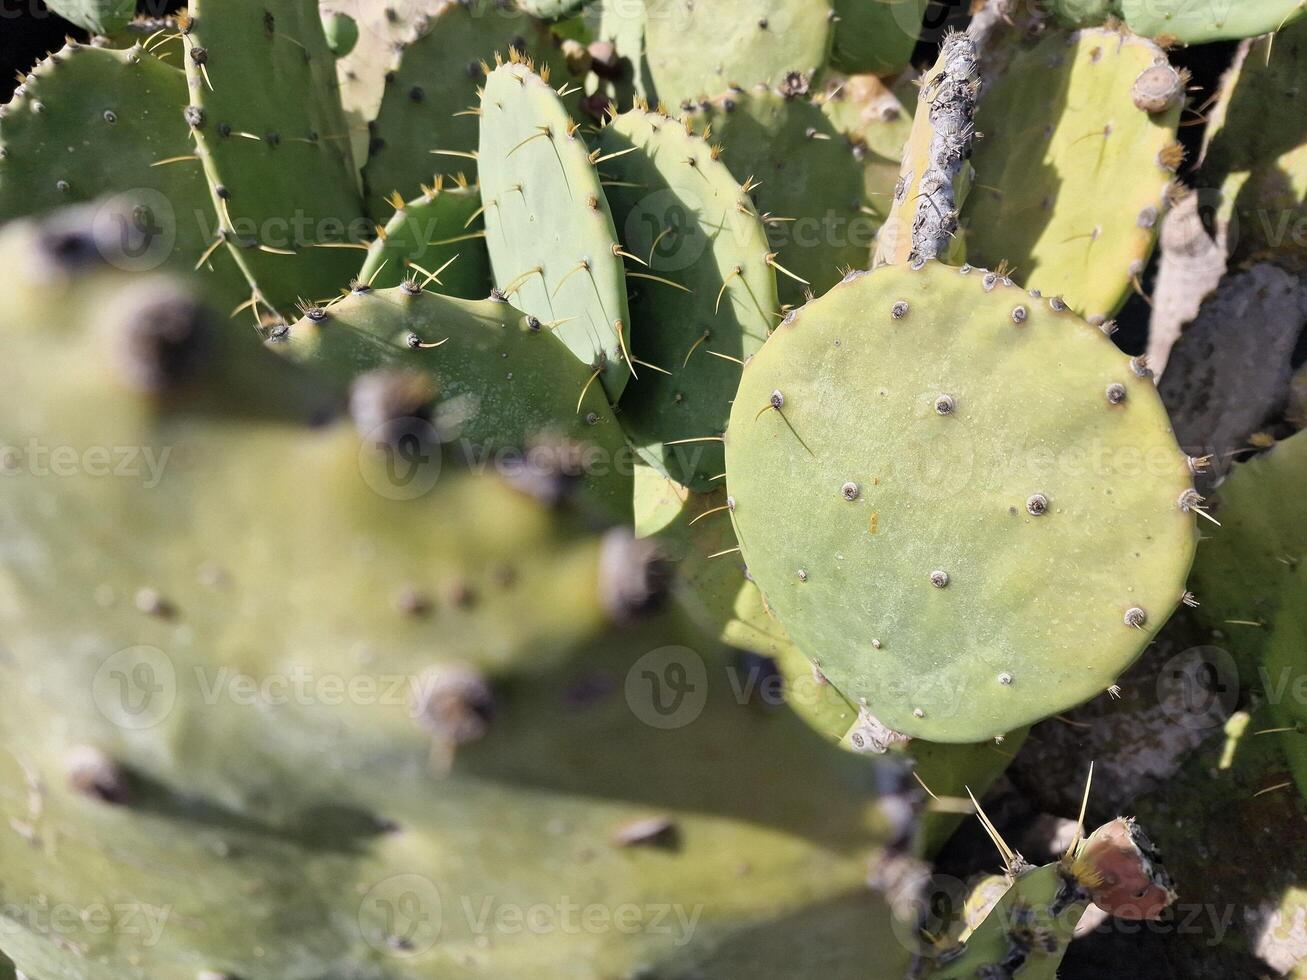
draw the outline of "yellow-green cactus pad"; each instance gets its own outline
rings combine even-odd
[[[1067,311],[1064,303],[1029,294],[995,273],[925,263],[921,269],[894,265],[856,276],[788,318],[744,369],[726,438],[728,483],[737,535],[750,572],[792,639],[842,693],[894,730],[935,741],[979,742],[1073,706],[1106,690],[1143,649],[1183,597],[1196,539],[1192,475],[1145,368],[1121,354],[1105,335]]]
[[[825,65],[830,51],[835,19],[833,0],[773,0],[763,6],[751,0],[714,0],[709,4],[690,0],[646,0],[646,55],[657,96],[670,106],[685,106],[715,96],[730,87],[777,86],[787,81],[805,91],[816,73]]]
[[[976,128],[986,135],[975,147],[976,182],[963,211],[969,261],[994,267],[1005,261],[1023,284],[1063,298],[1072,309],[1096,323],[1114,317],[1141,275],[1152,251],[1169,189],[1184,154],[1175,138],[1183,104],[1183,84],[1167,64],[1166,54],[1153,42],[1113,29],[1087,29],[1069,35],[1057,32],[1015,58],[1005,73],[984,93],[977,114]],[[1175,94],[1152,112],[1136,103],[1135,83],[1149,71],[1174,76]]]

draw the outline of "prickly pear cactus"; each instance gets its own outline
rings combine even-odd
[[[669,116],[638,107],[614,118],[599,134],[597,165],[608,180],[608,201],[637,278],[631,278],[630,311],[634,327],[631,340],[644,363],[624,391],[620,405],[624,425],[644,459],[694,491],[709,491],[719,483],[726,464],[719,437],[725,428],[738,379],[739,364],[762,347],[779,308],[766,231],[752,203],[720,158],[719,148]]]
[[[300,298],[326,299],[358,262],[349,245],[362,217],[348,130],[336,85],[335,58],[329,50],[315,0],[192,0],[183,34],[190,104],[184,109],[220,220],[224,243],[248,278],[257,308],[288,309]]]
[[[392,202],[395,211],[369,247],[359,280],[376,288],[396,287],[411,275],[418,276],[442,294],[469,299],[483,298],[488,295],[491,281],[488,253],[485,246],[480,190],[462,178],[448,182],[438,177],[432,186],[424,186],[420,196],[407,202],[397,196]]]
[[[763,7],[748,0],[717,0],[709,4],[672,0],[646,0],[646,53],[653,84],[659,98],[670,106],[686,108],[704,98],[715,96],[730,87],[777,86],[784,82],[805,89],[829,58],[836,12],[831,0],[774,0]],[[709,43],[686,44],[687,37],[710,39]]]
[[[890,88],[873,74],[831,77],[816,100],[824,112],[851,147],[855,159],[862,163],[864,174],[863,208],[883,224],[890,214],[903,150],[908,141],[913,122],[912,115]]]
[[[1112,318],[1139,281],[1155,243],[1159,222],[1184,152],[1175,137],[1184,101],[1185,75],[1170,68],[1163,51],[1151,42],[1114,29],[1089,29],[1069,35],[1056,32],[1015,59],[1006,73],[984,92],[975,124],[987,136],[976,145],[974,162],[981,179],[964,208],[969,260],[986,265],[1009,263],[1022,283],[1063,298],[1072,309],[1098,324]]]
[[[736,179],[747,188],[763,217],[775,253],[769,260],[777,270],[780,299],[788,305],[800,305],[808,293],[821,294],[838,281],[844,269],[866,267],[878,223],[874,215],[865,214],[862,167],[855,150],[820,108],[806,99],[756,87],[747,91],[734,90],[694,108],[683,117],[722,146],[721,157]]]
[[[437,5],[431,13],[412,17],[411,34],[399,44],[385,73],[382,98],[369,127],[371,142],[367,165],[363,172],[368,212],[376,221],[389,212],[385,199],[397,192],[407,195],[421,182],[429,182],[434,173],[475,175],[478,132],[478,93],[485,80],[482,63],[513,50],[553,69],[562,83],[567,77],[562,59],[553,51],[555,43],[546,26],[510,6],[500,7],[478,0],[474,3],[447,2]]]
[[[836,25],[830,62],[841,71],[872,74],[884,77],[895,75],[908,65],[919,35],[923,17],[928,4],[927,0],[888,0],[884,2],[868,3],[861,0],[835,0]]]
[[[51,0],[47,5],[50,10],[93,34],[108,35],[122,30],[134,16],[136,9],[135,0]]]
[[[1243,42],[1222,83],[1220,96],[1213,110],[1204,138],[1200,177],[1203,186],[1216,189],[1216,222],[1224,234],[1237,261],[1270,257],[1300,267],[1307,261],[1307,244],[1299,232],[1307,213],[1307,125],[1292,113],[1270,125],[1259,114],[1307,89],[1307,20],[1298,20],[1273,35]]]
[[[283,336],[270,341],[274,348],[314,367],[345,390],[384,370],[407,371],[416,384],[415,401],[429,425],[417,427],[433,442],[446,443],[472,467],[489,460],[546,496],[564,498],[573,482],[582,485],[587,503],[608,520],[629,521],[632,503],[631,460],[623,435],[601,390],[588,384],[589,373],[541,323],[499,300],[463,301],[422,291],[410,283],[384,291],[357,285],[347,297],[327,308],[313,308]]]
[[[623,254],[595,163],[601,154],[591,153],[548,78],[514,56],[510,62],[498,65],[487,79],[481,101],[481,139],[479,157],[486,238],[496,287],[503,296],[556,332],[582,363],[589,365],[612,402],[620,396],[631,374],[630,328]]]
[[[200,163],[196,160],[182,111],[186,103],[185,74],[135,45],[125,50],[108,50],[72,43],[29,73],[12,103],[0,110],[0,221],[44,213],[76,203],[102,201],[104,229],[136,243],[124,254],[126,270],[192,273],[211,301],[229,310],[248,298],[248,287],[234,259],[220,244],[217,218]]]
[[[945,945],[930,952],[923,975],[934,980],[962,980],[974,977],[1025,977],[1053,980],[1083,912],[1091,901],[1105,912],[1124,919],[1155,919],[1178,898],[1152,843],[1132,818],[1117,818],[1076,843],[1062,859],[1035,869],[1017,855],[1007,852],[1006,888],[976,927],[964,931],[960,943]]]
[[[981,742],[1105,692],[1180,602],[1196,541],[1194,476],[1174,437],[1146,369],[1118,352],[1103,334],[1066,311],[1065,303],[1028,294],[993,272],[927,263],[857,275],[788,318],[744,369],[726,437],[727,483],[737,535],[751,574],[794,641],[840,691],[895,731],[942,742]]]
[[[487,975],[571,972],[590,979],[648,971],[749,976],[764,960],[793,975],[816,963],[827,976],[858,978],[871,957],[900,971],[884,902],[864,886],[865,866],[892,832],[861,761],[830,749],[791,718],[750,715],[721,683],[702,688],[693,724],[656,726],[654,701],[611,691],[596,678],[640,674],[646,651],[684,651],[685,636],[663,623],[616,635],[605,624],[645,609],[649,553],[622,531],[600,533],[488,474],[472,475],[431,447],[421,456],[396,455],[415,404],[393,374],[354,389],[349,421],[286,398],[314,381],[261,347],[254,331],[218,331],[181,286],[163,279],[134,280],[50,244],[52,231],[12,227],[0,239],[13,302],[0,312],[13,379],[1,395],[6,472],[0,576],[6,649],[0,687],[15,703],[0,722],[0,802],[6,895],[45,896],[57,908],[132,910],[131,929],[74,916],[55,935],[28,917],[4,932],[5,950],[30,977],[190,980],[198,976],[433,978],[472,968]],[[136,446],[137,477],[109,483],[91,471],[95,447]],[[77,453],[78,473],[52,481],[38,448],[46,443]],[[557,926],[541,935],[502,918],[524,909],[553,910]],[[572,925],[589,908],[632,919],[585,932]],[[776,773],[794,773],[805,789],[779,790]],[[87,227],[61,224],[63,246]],[[702,667],[716,671],[720,653],[704,649]]]
[[[1307,7],[1301,0],[1240,0],[1236,2],[1209,2],[1205,0],[1118,0],[1121,14],[1132,31],[1142,35],[1192,44],[1250,37],[1280,30],[1290,22],[1302,16]]]

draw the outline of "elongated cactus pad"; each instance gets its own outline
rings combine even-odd
[[[215,304],[228,311],[249,297],[244,278],[229,253],[213,247],[219,242],[217,220],[200,163],[194,157],[183,114],[186,98],[185,75],[138,48],[107,50],[73,43],[41,63],[28,75],[15,100],[0,113],[0,221],[45,213],[76,202],[104,201],[103,230],[126,240],[137,239],[130,254],[121,255],[128,270],[185,273],[202,266],[196,280]]]
[[[757,88],[746,91],[733,91],[698,106],[684,117],[701,129],[710,129],[712,140],[722,143],[721,157],[737,180],[745,183],[763,215],[778,267],[778,289],[782,302],[793,306],[802,303],[807,292],[820,294],[838,282],[843,270],[867,266],[877,224],[875,216],[864,213],[862,165],[847,141],[820,108],[806,99]]]
[[[1119,0],[1121,14],[1132,31],[1146,36],[1171,39],[1187,44],[1197,44],[1212,41],[1246,38],[1279,30],[1292,20],[1302,16],[1307,7],[1301,0],[1238,0],[1234,2],[1213,2],[1209,0]]]
[[[1066,312],[1064,303],[1029,295],[996,274],[926,263],[920,271],[897,266],[854,277],[786,320],[745,368],[726,438],[729,493],[736,499],[733,517],[748,568],[792,638],[842,693],[897,731],[937,741],[978,742],[1072,706],[1104,691],[1135,658],[1179,603],[1196,542],[1193,478],[1145,369],[1120,354],[1103,333]]]
[[[191,101],[186,113],[228,244],[263,304],[285,312],[300,298],[326,298],[355,270],[358,257],[353,248],[365,229],[347,128],[337,89],[335,60],[327,46],[316,2],[309,0],[191,0],[185,61]]]
[[[555,330],[574,354],[594,371],[611,401],[617,401],[630,376],[629,315],[621,250],[599,176],[588,149],[558,95],[541,76],[515,58],[511,63],[499,65],[487,78],[481,102],[481,137],[479,160],[487,242],[495,284],[510,302]]]
[[[977,128],[986,134],[974,150],[978,182],[963,212],[970,261],[993,266],[1006,261],[1024,284],[1063,298],[1071,308],[1097,323],[1113,317],[1138,281],[1150,256],[1175,172],[1184,155],[1175,137],[1183,105],[1183,82],[1154,43],[1113,29],[1089,29],[1069,35],[1056,33],[1014,59],[1007,72],[985,91],[977,116]],[[1136,103],[1136,84],[1148,73],[1173,80],[1173,95],[1158,102],[1154,113]]]
[[[959,212],[968,194],[974,174],[970,161],[975,130],[974,119],[979,82],[976,45],[968,35],[954,32],[946,37],[936,64],[922,79],[917,105],[894,191],[890,213],[880,230],[876,247],[875,264],[900,264],[917,259],[942,259],[960,263],[967,252],[965,242],[959,232]]]
[[[918,38],[928,0],[878,0],[874,3],[863,0],[835,0],[836,25],[831,56],[832,65],[843,71],[889,76],[896,74],[908,65]]]
[[[683,106],[720,93],[732,86],[780,85],[791,75],[790,85],[804,89],[827,60],[833,35],[834,15],[832,0],[774,0],[762,7],[750,0],[715,0],[711,3],[694,3],[683,0],[646,0],[646,47],[653,83],[659,98],[671,106]],[[687,44],[687,38],[702,38],[710,42]]]
[[[448,2],[414,21],[411,35],[400,45],[384,77],[384,92],[374,120],[370,120],[371,148],[364,174],[367,211],[377,221],[390,212],[385,200],[397,191],[406,195],[421,182],[429,182],[434,173],[454,174],[463,171],[474,177],[478,165],[472,157],[478,143],[478,89],[485,81],[482,63],[513,50],[555,70],[560,82],[568,76],[562,71],[563,59],[553,51],[555,43],[546,26],[509,6],[502,9],[491,4]]]
[[[610,181],[607,198],[630,262],[632,343],[648,364],[627,386],[621,399],[622,423],[645,459],[694,491],[712,490],[725,466],[721,443],[711,439],[724,431],[739,375],[739,363],[762,347],[779,309],[766,232],[753,205],[710,144],[673,118],[639,107],[614,118],[600,133],[598,167]]]
[[[489,256],[485,246],[479,189],[463,180],[448,183],[438,178],[433,186],[424,188],[420,196],[407,203],[398,198],[394,203],[401,204],[369,247],[366,259],[358,278],[364,283],[380,289],[397,286],[410,274],[422,280],[439,273],[430,286],[440,293],[467,299],[485,298],[490,288]]]
[[[51,0],[47,4],[50,10],[93,34],[106,35],[121,31],[136,13],[136,0]]]
[[[473,465],[487,459],[521,484],[549,498],[563,495],[571,483],[579,483],[590,506],[611,520],[629,521],[632,497],[631,458],[621,431],[598,385],[587,386],[590,374],[557,339],[534,320],[500,300],[469,302],[403,287],[385,290],[360,289],[328,308],[311,310],[276,347],[333,379],[344,389],[369,372],[385,369],[410,371],[429,379],[430,386],[419,401],[437,436]]]

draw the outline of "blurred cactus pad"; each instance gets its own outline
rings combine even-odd
[[[1303,0],[930,3],[914,0],[51,0],[0,17],[0,378],[0,980],[964,980],[1307,977],[1307,620],[1302,483],[1307,477],[1307,265]]]

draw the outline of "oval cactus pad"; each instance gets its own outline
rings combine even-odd
[[[797,645],[843,693],[897,731],[940,742],[980,741],[1063,710],[1104,691],[1132,663],[1181,599],[1196,540],[1192,476],[1144,365],[1121,354],[1103,333],[1068,312],[1064,303],[1028,294],[992,272],[927,263],[858,274],[788,318],[744,369],[725,442],[732,513],[749,571]]]

